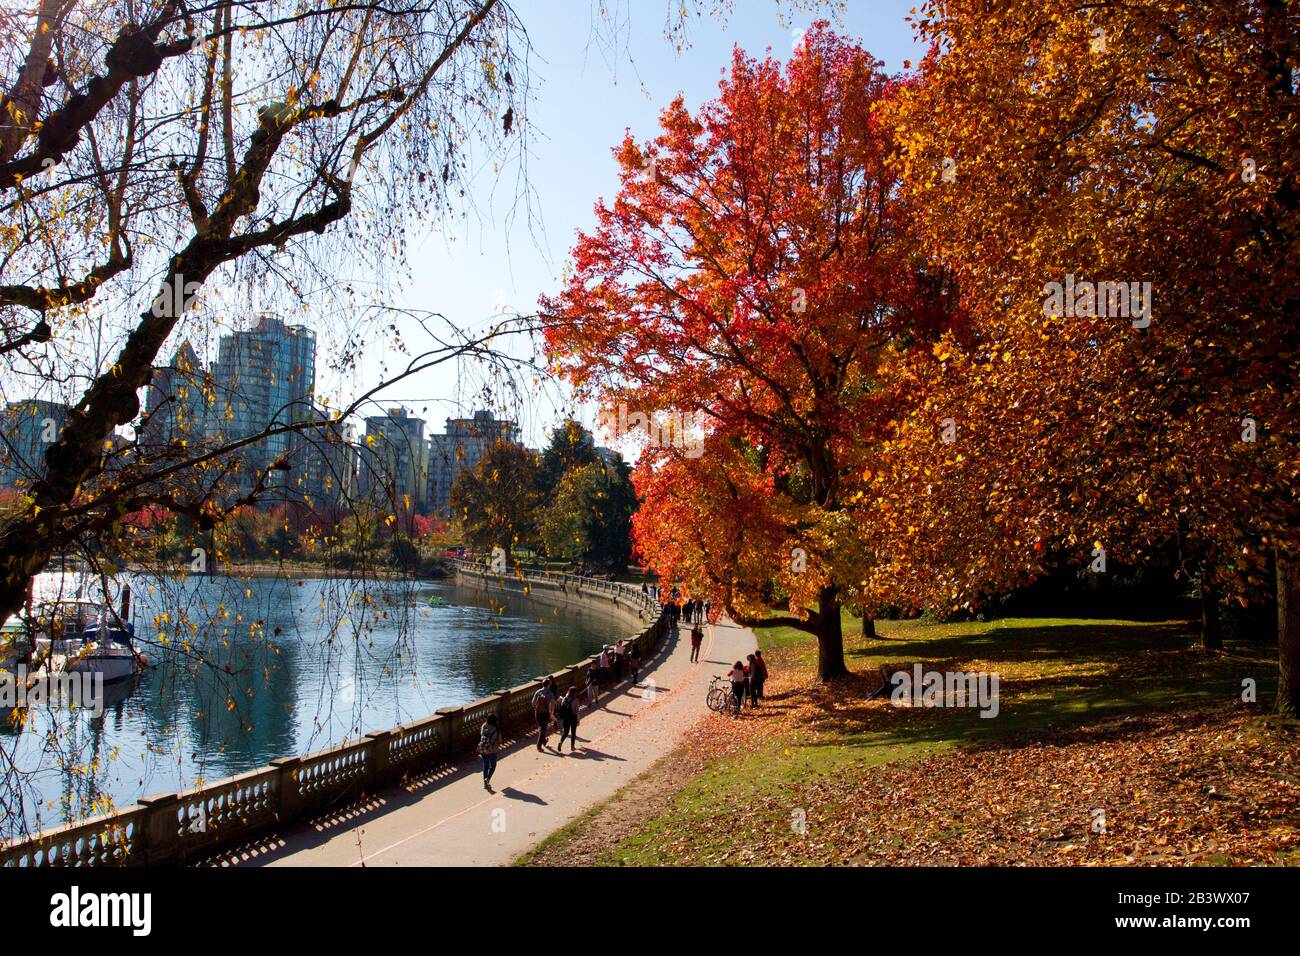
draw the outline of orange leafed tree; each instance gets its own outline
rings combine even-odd
[[[691,112],[680,97],[662,113],[660,135],[642,145],[629,136],[614,152],[622,174],[618,196],[596,206],[596,228],[580,235],[572,254],[573,270],[560,294],[542,300],[551,359],[584,396],[601,400],[610,423],[672,415],[697,424],[708,439],[699,445],[677,430],[653,435],[633,478],[644,501],[633,530],[639,552],[662,576],[714,599],[742,624],[772,619],[816,634],[822,680],[844,673],[840,607],[858,601],[871,532],[855,523],[849,509],[850,477],[866,469],[898,411],[901,381],[892,372],[918,344],[924,351],[950,320],[950,295],[942,276],[927,271],[907,239],[889,138],[874,113],[892,86],[869,53],[817,24],[787,64],[736,53],[716,99]],[[787,603],[789,614],[768,618],[775,603]]]
[[[1066,0],[1018,0],[992,5],[971,0],[934,0],[917,15],[917,28],[931,51],[885,112],[898,144],[907,200],[921,241],[956,278],[972,324],[947,361],[929,366],[925,397],[899,431],[883,483],[900,519],[919,529],[928,549],[923,560],[896,563],[897,581],[937,580],[960,602],[1034,571],[1040,548],[1064,547],[1140,561],[1155,548],[1174,548],[1213,608],[1222,592],[1247,600],[1265,594],[1270,561],[1275,564],[1280,604],[1282,710],[1300,707],[1300,587],[1297,513],[1297,321],[1300,130],[1295,72],[1300,56],[1295,6],[1282,0],[1160,0],[1124,5],[1082,5]],[[953,417],[957,440],[945,446],[934,439],[934,418]],[[899,496],[928,470],[928,495]],[[985,565],[972,568],[972,541]]]

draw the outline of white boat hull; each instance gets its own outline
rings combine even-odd
[[[103,654],[93,652],[69,662],[67,670],[73,673],[102,673],[105,684],[129,678],[135,674],[137,669],[135,656],[128,651],[124,654],[118,653]]]

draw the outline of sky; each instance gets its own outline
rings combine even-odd
[[[640,140],[655,135],[659,113],[680,91],[690,108],[715,97],[720,76],[737,44],[749,54],[790,57],[796,32],[821,16],[831,19],[837,30],[859,41],[894,74],[921,57],[905,18],[916,0],[849,0],[839,16],[779,6],[772,0],[736,0],[726,20],[706,14],[690,21],[688,47],[678,52],[665,34],[668,0],[605,0],[616,16],[617,30],[594,24],[600,0],[515,0],[532,45],[531,76],[534,98],[528,110],[530,145],[527,168],[533,226],[520,209],[512,220],[517,168],[506,168],[495,178],[489,169],[475,179],[474,200],[480,215],[454,222],[409,244],[409,280],[393,295],[394,305],[441,313],[462,327],[482,327],[505,313],[533,314],[539,295],[554,293],[576,231],[592,226],[595,201],[617,192],[616,165],[610,151],[629,130]],[[440,369],[401,381],[380,396],[384,405],[404,404],[440,432],[446,417],[471,410],[483,382]],[[525,404],[511,413],[520,419],[526,444],[541,448],[550,429],[571,409],[589,428],[594,425],[596,408],[570,408],[567,388],[526,382]],[[376,345],[360,370],[360,385],[371,385],[379,379],[381,345]],[[398,325],[414,346],[420,339],[414,325]]]

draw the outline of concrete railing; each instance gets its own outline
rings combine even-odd
[[[341,808],[415,775],[446,765],[474,751],[482,722],[493,712],[505,732],[531,721],[531,701],[542,677],[458,707],[440,708],[434,715],[305,756],[280,758],[264,767],[194,789],[150,796],[123,810],[56,828],[0,848],[0,866],[83,866],[176,864],[201,860],[296,821]],[[469,562],[457,562],[459,577],[479,578],[482,585],[531,593],[557,592],[577,598],[600,596],[642,623],[628,638],[647,661],[664,636],[667,619],[658,614],[658,605],[633,586],[546,572],[525,578],[495,575]],[[585,683],[585,671],[594,657],[552,673],[559,691]]]

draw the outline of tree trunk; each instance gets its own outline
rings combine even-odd
[[[1292,717],[1300,716],[1300,564],[1279,551],[1276,556],[1279,659],[1279,676],[1276,709],[1279,714]]]
[[[873,640],[878,638],[874,618],[864,613],[862,621],[862,636],[864,640]]]
[[[817,633],[818,647],[818,673],[820,681],[825,682],[849,673],[844,661],[841,610],[838,588],[828,587],[822,589],[819,599],[818,617],[819,625]]]
[[[1201,627],[1202,649],[1207,652],[1223,650],[1219,602],[1220,594],[1219,587],[1202,571],[1200,583],[1201,599]]]

